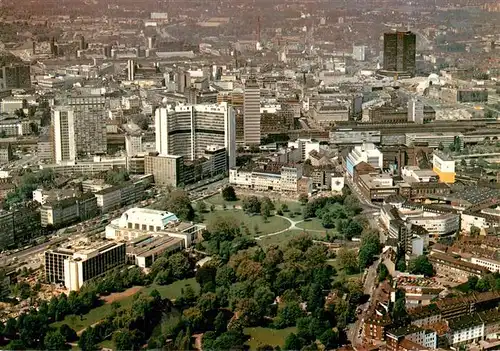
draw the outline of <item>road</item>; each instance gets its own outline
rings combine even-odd
[[[352,179],[350,179],[346,174],[345,179],[345,181],[351,190],[353,194],[357,197],[360,202],[360,206],[365,210],[369,211],[370,210],[380,210],[380,205],[376,205],[371,202],[371,200],[367,199],[356,184],[354,183]]]
[[[351,324],[347,334],[348,338],[353,345],[358,345],[362,343],[362,338],[361,333],[362,323],[365,317],[370,305],[372,296],[375,290],[375,286],[377,275],[377,269],[380,259],[376,261],[367,269],[364,280],[364,293],[370,296],[369,300],[364,304],[358,307],[362,309],[362,313],[358,315],[358,318],[354,324]]]

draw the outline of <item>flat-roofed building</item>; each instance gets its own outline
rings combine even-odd
[[[368,143],[363,143],[362,145],[358,145],[353,148],[351,152],[347,155],[345,163],[346,165],[347,174],[352,178],[354,174],[354,167],[360,163],[364,162],[377,169],[382,169],[383,165],[383,154],[378,150],[374,144]]]
[[[183,156],[177,155],[163,155],[154,154],[145,156],[144,161],[144,166],[145,174],[153,174],[155,184],[159,186],[171,186],[176,187],[183,182],[183,175],[184,161]]]
[[[179,155],[191,160],[195,160],[203,156],[208,146],[215,145],[226,148],[228,154],[229,166],[234,168],[236,155],[235,126],[235,116],[233,108],[225,102],[218,104],[205,104],[169,106],[165,108],[156,109],[155,117],[156,150],[161,155]]]
[[[185,249],[185,243],[184,239],[167,236],[162,236],[144,235],[135,239],[134,239],[127,243],[127,258],[129,264],[134,264],[141,268],[149,268],[156,260],[158,258],[164,255],[168,252],[171,253]]]
[[[441,152],[435,151],[433,155],[433,171],[437,173],[441,182],[448,183],[454,183],[456,174],[455,169],[455,160],[452,158]]]
[[[91,193],[86,193],[78,197],[72,197],[57,201],[47,202],[40,209],[40,218],[42,227],[47,227],[60,228],[73,223],[95,217],[99,212],[97,200],[95,196]]]
[[[84,283],[103,275],[117,267],[123,266],[126,262],[126,247],[125,243],[104,242],[97,243],[80,247],[64,247],[45,251],[45,264],[44,268],[47,281],[54,283],[62,283],[70,291],[78,291],[82,287]]]
[[[155,210],[144,208],[132,208],[123,213],[121,217],[112,221],[106,228],[106,238],[115,240],[124,241],[134,240],[145,235],[161,235],[181,238],[184,242],[184,247],[189,247],[200,238],[202,230],[205,226],[187,222],[181,222],[176,215],[170,212]]]

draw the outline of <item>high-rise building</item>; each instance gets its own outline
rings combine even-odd
[[[63,161],[76,160],[76,151],[75,130],[74,113],[69,107],[59,107],[53,110],[52,121],[52,132],[53,154],[53,159],[57,164]]]
[[[134,60],[128,60],[127,63],[127,78],[129,81],[133,81],[135,77],[135,64]]]
[[[261,128],[260,121],[261,123],[260,108],[260,88],[255,77],[251,77],[245,82],[243,114],[244,122],[244,139],[245,145],[260,145],[261,137]]]
[[[384,33],[384,54],[383,69],[386,71],[403,72],[414,75],[416,70],[416,35],[410,31],[404,32],[398,32]]]
[[[31,88],[30,64],[11,64],[1,67],[0,68],[0,90],[9,89],[26,89]]]
[[[54,108],[52,118],[52,138],[54,153],[54,160],[57,162],[73,160],[80,156],[89,155],[102,154],[106,153],[107,147],[106,120],[106,110],[107,98],[100,96],[76,96],[74,97],[68,97],[63,104]]]
[[[408,121],[411,121],[417,124],[423,124],[424,122],[424,106],[423,102],[416,98],[413,98],[408,101]]]
[[[359,61],[365,61],[366,57],[366,46],[362,45],[353,45],[353,59]]]
[[[235,122],[234,109],[224,102],[219,104],[182,105],[170,106],[163,108],[158,108],[155,113],[156,149],[160,155],[177,155],[185,157],[188,160],[194,160],[205,156],[205,152],[209,146],[220,146],[226,148],[228,156],[228,164],[230,168],[235,166],[236,147],[235,136]]]

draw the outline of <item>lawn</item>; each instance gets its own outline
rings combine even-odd
[[[245,225],[250,231],[251,235],[259,235],[268,234],[280,231],[289,228],[290,222],[283,218],[276,216],[272,216],[268,218],[266,223],[261,215],[246,215],[243,211],[239,210],[229,210],[222,210],[208,213],[204,214],[205,219],[205,223],[209,223],[210,219],[216,216],[221,216],[226,217],[231,216],[241,223],[239,225]],[[258,228],[258,234],[255,233],[255,228],[256,224]]]
[[[314,218],[301,222],[296,225],[298,227],[307,230],[316,231],[320,231],[324,232],[328,229],[325,229],[321,223],[321,220],[317,218]]]
[[[78,315],[67,315],[63,321],[56,322],[51,325],[54,327],[58,327],[64,324],[68,324],[73,329],[78,332],[86,328],[91,325],[96,323],[103,319],[111,313],[112,308],[111,304],[105,304],[93,309],[88,313],[82,316],[82,320]],[[140,293],[149,294],[154,289],[158,290],[162,297],[172,299],[178,298],[182,294],[182,290],[189,284],[197,293],[200,288],[198,283],[195,281],[194,277],[189,279],[181,280],[165,286],[161,286],[153,284],[140,290]],[[133,295],[132,295],[119,300],[121,308],[125,308],[131,305],[133,301]]]
[[[256,242],[261,246],[266,247],[272,245],[277,245],[284,246],[292,239],[304,232],[303,230],[292,229],[276,235],[265,237]],[[323,240],[325,236],[321,233],[315,232],[310,232],[307,234],[310,234],[314,240]]]
[[[244,329],[245,334],[249,335],[250,339],[245,344],[249,346],[250,350],[256,350],[258,346],[266,345],[266,344],[274,347],[277,346],[283,347],[286,337],[290,334],[296,331],[296,327],[291,327],[283,329],[274,329],[268,328],[259,327],[255,328],[248,328]]]
[[[208,205],[212,204],[218,206],[216,205],[221,205],[226,204],[228,208],[233,206],[234,205],[241,205],[241,200],[239,199],[236,201],[225,201],[222,197],[221,193],[218,193],[214,195],[203,200],[208,203]]]
[[[226,203],[227,208],[232,208],[234,204],[237,206],[241,206],[243,198],[249,195],[242,195],[238,194],[238,190],[236,189],[238,200],[236,201],[225,201],[222,197],[221,193],[216,194],[203,200],[207,203],[208,207],[210,207],[210,204],[221,206]],[[295,201],[283,201],[278,199],[274,200],[272,199],[275,205],[276,210],[280,209],[282,204],[286,204],[291,212],[298,212],[302,213],[302,209],[303,207],[299,202]],[[284,214],[288,216],[289,211]],[[257,197],[261,197],[257,194],[256,195]]]

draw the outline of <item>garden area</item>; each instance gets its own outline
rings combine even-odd
[[[68,315],[62,320],[54,323],[50,326],[57,328],[64,324],[66,324],[73,329],[78,332],[104,319],[117,309],[122,309],[124,310],[130,307],[135,299],[134,295],[137,293],[143,295],[149,295],[153,290],[157,290],[160,294],[162,298],[166,298],[173,300],[183,295],[186,288],[189,286],[193,289],[195,293],[198,293],[200,288],[199,285],[194,278],[189,278],[187,279],[179,280],[167,285],[152,284],[148,286],[142,287],[138,290],[137,287],[132,287],[122,292],[116,293],[109,295],[119,294],[121,298],[117,299],[113,299],[113,303],[105,303],[100,306],[90,310],[89,312],[80,316],[74,314]]]
[[[241,210],[217,210],[215,211],[204,214],[204,219],[206,224],[215,221],[220,217],[228,217],[237,222],[244,232],[246,234],[252,236],[258,236],[277,232],[289,228],[290,222],[281,217],[272,215],[265,219],[261,214],[248,214]]]
[[[284,346],[286,338],[292,333],[296,333],[297,329],[296,327],[292,327],[281,329],[277,329],[258,327],[253,328],[248,328],[244,329],[244,333],[250,337],[246,343],[252,351],[257,349],[265,345],[269,345],[273,347],[279,346],[281,348]]]

